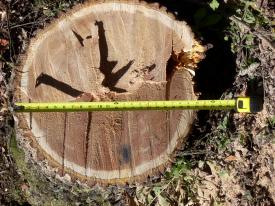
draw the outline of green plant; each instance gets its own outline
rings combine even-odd
[[[217,141],[217,145],[219,150],[225,150],[227,147],[231,142],[230,138],[229,137],[229,136],[224,133],[221,133]]]
[[[229,128],[230,124],[229,117],[227,114],[223,119],[221,123],[218,125],[216,130],[212,132],[209,138],[208,139],[209,143],[207,144],[213,145],[218,151],[221,150],[223,151],[227,149],[227,147],[231,142],[230,135],[231,137],[230,131],[229,133]]]
[[[47,0],[35,0],[34,3],[35,7],[42,9],[44,15],[45,15],[48,17],[52,17],[56,16],[61,12],[63,12],[69,9],[73,3],[73,1],[72,0],[68,1],[62,0],[57,1]]]
[[[194,188],[193,185],[197,178],[191,173],[191,166],[190,162],[183,158],[179,159],[172,167],[170,171],[165,174],[166,179],[161,182],[153,184],[152,187],[137,187],[137,196],[140,202],[146,205],[153,205],[157,202],[158,205],[162,206],[171,205],[171,202],[176,202],[177,204],[182,203],[183,195],[189,198],[195,196]],[[170,191],[176,191],[180,194],[171,194]]]
[[[183,158],[179,160],[172,166],[174,167],[172,167],[170,172],[167,172],[165,176],[169,179],[174,178],[178,178],[182,176],[188,172],[191,168],[190,162],[186,160]]]
[[[226,131],[228,129],[229,123],[229,117],[227,116],[226,115],[220,125],[218,125],[217,129],[224,131]]]
[[[243,57],[239,59],[239,69],[248,69],[252,65],[258,62],[260,62],[257,55],[254,54],[257,53],[258,46],[257,42],[263,38],[268,41],[266,37],[260,34],[263,31],[269,30],[272,31],[272,23],[262,12],[256,5],[256,0],[248,1],[244,0],[240,0],[240,2],[235,10],[235,14],[229,18],[232,20],[226,31],[225,41],[231,41],[231,51],[234,53],[238,53]]]
[[[267,123],[271,128],[275,128],[275,116],[274,116],[267,118]]]
[[[249,0],[251,1],[244,0],[240,0],[241,4],[240,4],[242,8],[240,8],[236,10],[237,14],[241,17],[243,21],[256,27],[255,29],[259,27],[259,26],[266,27],[270,27],[272,23],[262,12],[257,6],[256,0]]]
[[[218,0],[212,0],[209,4],[210,8],[214,10],[218,9],[219,8],[219,4]]]
[[[212,11],[205,8],[199,8],[194,15],[195,24],[197,28],[198,29],[200,29],[211,26],[218,24],[221,21],[222,17],[221,15],[217,13],[213,13]]]
[[[211,10],[204,7],[200,8],[199,8],[195,13],[193,17],[194,19],[196,29],[199,30],[210,26],[214,26],[218,24],[222,19],[222,15],[220,13],[214,12]]]

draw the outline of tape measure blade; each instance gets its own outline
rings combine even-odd
[[[116,111],[139,110],[161,110],[180,109],[185,110],[183,109],[198,110],[203,109],[207,110],[220,109],[233,109],[236,105],[236,100],[174,100],[172,101],[149,101],[111,102],[67,102],[37,103],[16,103],[15,111],[20,112],[67,112],[90,111]]]

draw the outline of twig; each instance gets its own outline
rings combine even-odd
[[[0,175],[7,173],[9,172],[6,171],[0,171]]]
[[[240,25],[247,30],[256,36],[260,39],[266,41],[266,42],[270,48],[274,51],[275,49],[275,47],[272,41],[271,41],[266,37],[262,34],[258,32],[254,31],[253,30],[250,26],[245,23],[240,19],[233,15],[234,16],[229,17],[229,19]]]
[[[22,24],[14,25],[10,27],[12,29],[25,26],[29,25],[33,25],[41,23],[46,23],[44,22],[50,18],[46,18],[46,19],[42,21],[38,21],[30,22]]]
[[[212,152],[212,154],[215,152],[204,150],[198,150],[196,151],[195,149],[194,151],[190,151],[182,152],[179,154],[183,156],[196,155],[207,154],[211,154]]]

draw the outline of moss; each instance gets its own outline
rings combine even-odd
[[[15,132],[13,132],[10,139],[10,150],[12,154],[17,166],[24,171],[27,169],[27,166],[25,162],[25,155],[23,150],[17,146],[16,136]]]
[[[17,167],[19,173],[21,178],[20,179],[10,192],[12,196],[18,203],[27,202],[33,205],[37,205],[41,204],[46,205],[72,205],[67,203],[61,198],[56,199],[54,196],[53,191],[50,190],[49,183],[43,179],[41,175],[38,171],[32,168],[26,163],[24,150],[17,146],[16,136],[15,131],[11,134],[10,143],[10,151],[13,157]]]
[[[26,170],[26,165],[24,161],[24,153],[22,149],[18,148],[16,140],[16,136],[14,130],[10,138],[10,143],[9,148],[11,153],[18,168],[23,171]],[[19,179],[13,186],[11,192],[10,190],[10,194],[13,198],[13,199],[19,203],[22,202],[26,201],[21,199],[25,199],[20,188],[21,183],[22,179]]]
[[[56,181],[53,182],[48,180],[44,175],[41,175],[41,172],[26,161],[24,150],[18,146],[16,137],[16,133],[14,130],[10,139],[9,148],[14,160],[17,167],[17,171],[20,176],[19,180],[14,185],[11,191],[10,191],[12,199],[19,203],[19,205],[23,205],[27,203],[31,205],[60,206],[67,206],[74,205],[77,203],[83,203],[86,205],[110,205],[107,199],[107,194],[100,190],[95,190],[74,186],[69,188],[65,185],[60,182]]]

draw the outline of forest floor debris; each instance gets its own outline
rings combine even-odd
[[[224,1],[220,4],[217,0],[205,1],[182,1],[197,7],[193,17],[195,23],[194,30],[203,37],[203,30],[211,31],[219,28],[221,22],[227,19],[228,25],[220,32],[223,40],[230,44],[232,54],[235,58],[235,74],[233,78],[232,86],[222,93],[221,98],[231,98],[241,95],[250,95],[264,90],[263,99],[264,107],[262,112],[255,114],[239,114],[231,112],[208,112],[200,111],[192,133],[184,148],[177,153],[178,158],[173,167],[168,169],[162,178],[154,177],[147,184],[101,187],[97,185],[92,188],[78,184],[71,185],[63,183],[54,177],[50,178],[39,175],[29,164],[24,162],[24,155],[15,142],[14,120],[10,108],[12,101],[12,76],[22,53],[26,50],[29,40],[41,29],[61,12],[64,12],[81,1],[65,0],[54,1],[42,0],[29,1],[25,0],[13,1],[3,0],[0,5],[0,64],[1,68],[0,79],[0,155],[0,205],[126,205],[271,205],[275,204],[275,91],[274,23],[275,4],[271,0],[250,0]],[[168,1],[159,1],[169,7]],[[171,5],[172,10],[176,7]]]

